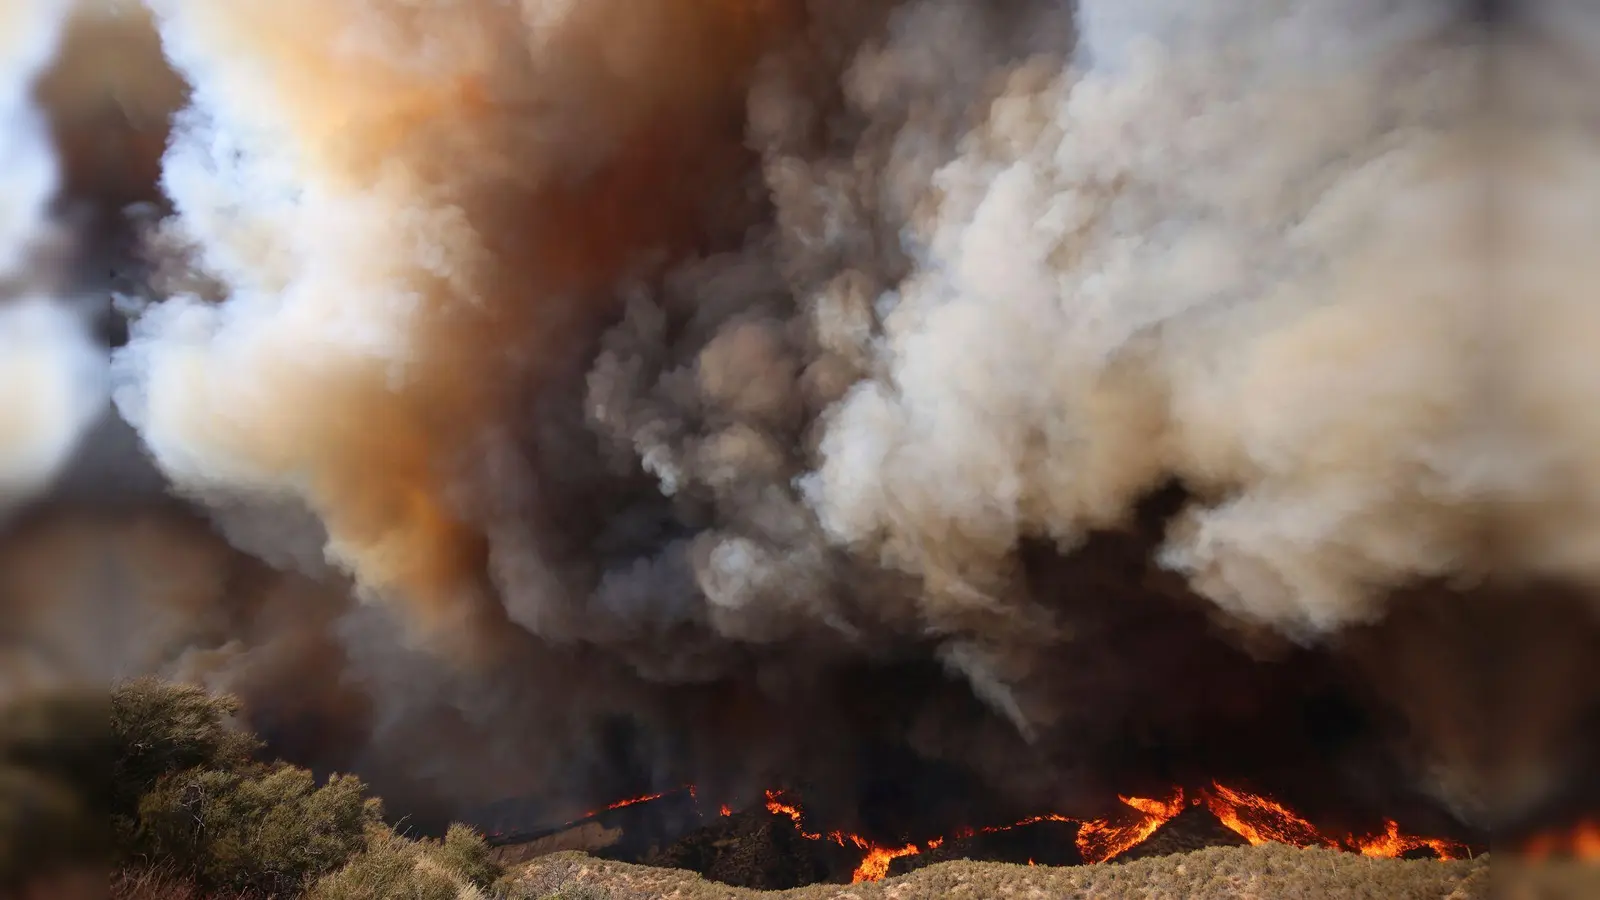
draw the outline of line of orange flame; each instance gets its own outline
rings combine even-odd
[[[1179,789],[1170,800],[1161,801],[1129,797],[1120,798],[1124,803],[1142,814],[1140,822],[1118,824],[1105,820],[1079,820],[1055,814],[1034,816],[1009,824],[959,832],[956,837],[965,837],[977,833],[996,833],[1047,821],[1081,824],[1076,843],[1084,862],[1098,862],[1110,859],[1141,843],[1163,824],[1183,810],[1183,792]],[[796,805],[785,803],[780,792],[767,791],[766,808],[772,813],[789,817],[795,824],[802,837],[812,840],[827,839],[842,846],[853,846],[866,851],[867,855],[853,873],[852,883],[878,880],[884,878],[892,860],[937,848],[943,844],[944,838],[936,838],[919,845],[912,843],[897,847],[887,847],[875,844],[857,835],[836,831],[825,835],[805,831],[801,810]]]
[[[652,801],[662,798],[666,792],[638,796],[617,801],[608,805],[600,810],[591,810],[584,813],[579,819],[593,817],[601,812],[618,809]],[[692,786],[689,791],[693,794]]]
[[[1079,823],[1076,846],[1084,863],[1106,862],[1143,843],[1188,805],[1203,803],[1223,825],[1255,845],[1275,842],[1300,847],[1320,846],[1359,853],[1372,858],[1392,858],[1426,847],[1442,860],[1459,859],[1469,854],[1468,847],[1457,842],[1402,834],[1396,821],[1387,821],[1383,834],[1332,838],[1282,805],[1268,798],[1215,783],[1187,802],[1181,788],[1166,800],[1120,796],[1121,801],[1140,815],[1131,822],[1116,822],[1106,819],[1082,820],[1056,814],[1035,815],[1010,824],[958,831],[957,838],[1002,832],[1042,822]],[[800,807],[784,801],[781,792],[767,791],[766,808],[772,813],[789,817],[803,837],[812,840],[828,839],[842,846],[855,846],[868,854],[852,875],[852,883],[884,878],[892,860],[941,847],[945,838],[897,847],[879,846],[857,835],[840,832],[825,834],[806,832]],[[1591,838],[1600,847],[1600,828],[1596,828]]]
[[[961,829],[953,835],[958,838],[1003,832],[1042,822],[1078,823],[1076,846],[1084,863],[1106,862],[1145,842],[1158,829],[1191,805],[1203,804],[1225,826],[1252,844],[1280,843],[1300,847],[1322,846],[1379,858],[1393,858],[1426,847],[1442,860],[1458,859],[1470,854],[1467,846],[1453,841],[1402,834],[1396,821],[1386,821],[1383,834],[1333,838],[1273,799],[1215,783],[1188,799],[1180,787],[1164,800],[1119,795],[1120,801],[1138,815],[1130,820],[1079,819],[1056,814],[1041,814],[1003,825]],[[809,840],[824,840],[865,851],[865,856],[852,875],[852,883],[884,879],[893,860],[941,847],[945,837],[895,847],[881,846],[860,836],[845,832],[815,833],[805,830],[801,808],[779,791],[765,791],[765,807],[770,813],[790,818],[801,836]],[[1541,857],[1565,852],[1589,859],[1600,858],[1600,824],[1590,824],[1569,835],[1548,836],[1531,843],[1527,855]],[[665,792],[622,799],[604,808],[614,810],[659,799]],[[732,816],[733,810],[726,804],[719,806],[720,816]],[[693,785],[684,788],[695,798]]]
[[[1363,836],[1352,835],[1339,839],[1328,836],[1304,819],[1271,799],[1214,783],[1202,797],[1209,810],[1227,827],[1254,845],[1276,842],[1301,847],[1320,846],[1354,852],[1373,858],[1395,858],[1405,853],[1428,847],[1442,860],[1462,859],[1471,852],[1459,842],[1401,834],[1398,824],[1392,820],[1386,821],[1384,834]]]

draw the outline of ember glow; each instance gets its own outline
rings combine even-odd
[[[564,827],[570,826],[599,815],[604,812],[611,811],[655,801],[678,791],[668,791],[630,797],[611,803],[600,809],[592,809],[565,823]],[[691,798],[695,798],[695,790],[693,786],[687,786],[678,790],[687,791]]]
[[[942,837],[919,846],[913,842],[897,848],[882,847],[854,834],[837,831],[826,834],[808,832],[803,825],[803,815],[798,805],[786,801],[782,792],[770,790],[765,793],[765,807],[773,814],[790,818],[794,823],[800,835],[809,840],[821,840],[825,838],[841,846],[852,846],[866,851],[866,856],[852,874],[852,883],[880,880],[886,876],[892,859],[919,854],[925,849],[931,849],[942,844]]]
[[[657,793],[632,797],[617,801],[608,805],[602,810],[591,810],[585,813],[581,818],[593,817],[603,811],[615,810],[657,800],[665,796],[665,792]]]
[[[1528,841],[1520,850],[1520,855],[1530,860],[1539,861],[1557,858],[1568,858],[1591,862],[1600,861],[1600,821],[1583,821],[1569,830],[1545,832]]]
[[[647,795],[625,799],[609,805],[606,809],[617,809],[651,801],[658,799],[665,795],[662,793]]]

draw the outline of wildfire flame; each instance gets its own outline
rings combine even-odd
[[[662,798],[666,792],[658,793],[633,797],[617,801],[608,805],[602,810],[592,810],[585,812],[581,818],[587,818],[595,816],[604,811],[614,810],[652,801]],[[691,796],[694,791],[690,788]]]
[[[886,877],[891,861],[897,858],[921,853],[921,849],[912,843],[900,848],[894,849],[878,847],[870,847],[866,857],[853,873],[852,883],[881,880]]]
[[[1468,854],[1468,848],[1457,842],[1401,834],[1397,822],[1387,820],[1384,834],[1371,836],[1350,836],[1340,839],[1328,836],[1307,821],[1274,800],[1214,783],[1202,797],[1208,808],[1225,826],[1242,836],[1254,846],[1274,842],[1300,847],[1320,846],[1354,852],[1373,858],[1395,858],[1406,852],[1428,847],[1442,860],[1460,859]]]
[[[1148,840],[1159,828],[1192,805],[1203,805],[1225,826],[1253,845],[1280,843],[1304,848],[1317,846],[1357,853],[1374,858],[1393,858],[1426,847],[1444,861],[1466,857],[1470,850],[1459,842],[1403,834],[1395,821],[1386,821],[1384,832],[1375,835],[1332,837],[1272,798],[1215,783],[1191,797],[1179,787],[1166,799],[1118,796],[1134,814],[1124,819],[1080,819],[1052,813],[1031,816],[1008,824],[962,829],[951,835],[958,838],[1003,832],[1043,822],[1077,823],[1076,847],[1084,864],[1112,860]],[[900,846],[883,846],[848,831],[812,832],[806,830],[801,806],[779,790],[767,790],[763,799],[767,812],[790,819],[803,838],[862,850],[865,855],[852,874],[852,884],[886,878],[892,860],[941,848],[946,836]],[[1584,823],[1569,834],[1546,835],[1528,844],[1527,855],[1537,858],[1566,853],[1585,859],[1600,859],[1600,823]],[[670,792],[628,798],[608,805],[604,810],[613,810],[657,800]],[[723,803],[718,810],[722,817],[732,816],[733,808]],[[696,796],[693,786],[685,787],[692,799]]]
[[[1084,862],[1101,862],[1112,858],[1143,842],[1161,826],[1184,809],[1183,793],[1180,788],[1169,801],[1132,797],[1119,797],[1123,803],[1141,814],[1141,820],[1131,823],[1113,823],[1108,820],[1081,820],[1055,814],[1033,816],[1012,823],[961,832],[956,836],[965,837],[977,833],[997,833],[1046,821],[1081,824],[1076,843]],[[766,806],[769,812],[790,818],[795,824],[801,836],[810,840],[826,839],[843,846],[853,846],[866,851],[867,855],[853,873],[852,883],[880,880],[885,877],[892,860],[941,847],[945,838],[936,838],[919,845],[911,843],[898,847],[880,846],[857,835],[836,831],[826,835],[805,831],[800,807],[785,801],[780,791],[766,791]]]
[[[1212,790],[1202,797],[1211,812],[1228,828],[1243,837],[1254,846],[1273,842],[1302,847],[1317,846],[1337,847],[1336,842],[1330,840],[1308,822],[1278,803],[1268,798],[1235,790],[1219,784],[1212,784]]]
[[[1075,842],[1085,863],[1099,862],[1111,859],[1141,844],[1165,823],[1180,814],[1184,808],[1184,791],[1177,789],[1168,801],[1160,801],[1143,798],[1119,796],[1121,802],[1142,814],[1143,819],[1134,823],[1118,825],[1105,820],[1091,820],[1082,823]]]
[[[1442,860],[1460,859],[1470,854],[1468,849],[1459,843],[1444,840],[1404,835],[1400,833],[1398,823],[1389,819],[1386,823],[1386,832],[1382,835],[1353,839],[1356,843],[1355,850],[1365,856],[1376,858],[1397,858],[1402,854],[1425,847],[1429,848]]]

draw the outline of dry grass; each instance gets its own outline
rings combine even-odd
[[[1489,900],[1488,857],[1466,862],[1375,860],[1323,849],[1302,850],[1274,845],[1260,848],[1212,848],[1188,854],[1092,866],[1056,868],[959,861],[937,864],[894,879],[859,885],[818,885],[781,892],[760,892],[707,882],[693,873],[602,861],[574,851],[534,860],[512,877],[514,900],[534,900],[571,895],[590,900],[989,900],[1000,897],[1075,900],[1213,900],[1313,898],[1324,900]]]
[[[1562,862],[1556,863],[1540,863],[1531,865],[1509,862],[1496,868],[1494,875],[1496,900],[1591,900],[1600,896],[1600,867],[1592,863]]]
[[[100,897],[107,897],[111,900],[279,900],[279,898],[253,893],[221,893],[205,891],[189,880],[166,868],[122,869],[110,878],[108,893],[104,877],[99,878]]]
[[[383,829],[375,829],[365,851],[354,857],[341,869],[317,881],[305,895],[306,900],[488,900],[484,890],[501,872],[490,861],[490,848],[463,829],[454,828],[443,842],[410,840]]]

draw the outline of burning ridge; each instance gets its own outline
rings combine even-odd
[[[809,831],[800,798],[787,791],[766,790],[763,805],[769,814],[789,821],[799,836],[807,841],[823,841],[864,853],[851,875],[852,883],[883,879],[894,860],[938,849],[949,840],[960,840],[983,834],[996,834],[1045,822],[1076,824],[1076,858],[1085,864],[1109,861],[1139,847],[1163,826],[1191,807],[1205,807],[1223,826],[1251,845],[1278,843],[1299,847],[1326,847],[1378,858],[1394,858],[1424,850],[1440,860],[1464,859],[1473,852],[1467,845],[1452,840],[1405,835],[1394,821],[1387,822],[1384,833],[1364,836],[1333,837],[1270,798],[1215,783],[1191,794],[1176,788],[1167,799],[1119,798],[1125,808],[1114,818],[1081,820],[1057,814],[1036,815],[1003,825],[963,828],[949,835],[887,846],[849,831]],[[658,802],[670,794],[684,793],[695,801],[697,790],[691,785],[678,791],[624,799],[559,827],[564,831],[605,812]],[[514,843],[534,836],[496,834],[491,837],[499,843]],[[734,814],[731,808],[722,804],[718,814],[725,818]]]

